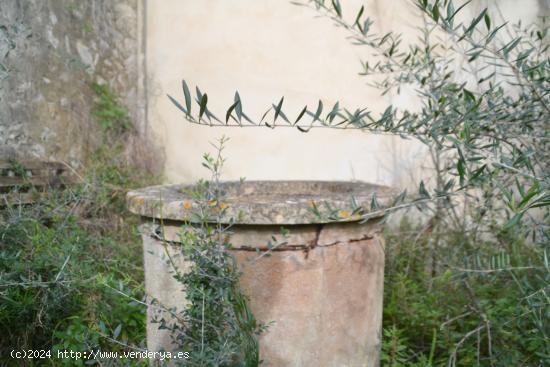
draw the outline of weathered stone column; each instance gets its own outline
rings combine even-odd
[[[265,366],[316,366],[379,366],[379,357],[383,294],[384,248],[380,221],[375,218],[363,223],[349,213],[352,201],[357,205],[367,205],[375,192],[381,202],[392,194],[389,188],[363,183],[304,181],[252,181],[243,183],[231,182],[223,183],[227,192],[226,202],[228,206],[223,222],[228,223],[231,218],[236,219],[230,240],[233,245],[233,252],[243,272],[241,283],[242,290],[250,297],[250,306],[256,318],[265,323],[271,323],[267,331],[260,336],[260,354]],[[185,186],[172,185],[152,187],[128,193],[128,202],[131,211],[142,216],[145,223],[158,223],[158,218],[163,218],[165,238],[175,242],[182,220],[189,217],[186,207],[191,200],[184,192]],[[173,255],[178,265],[185,269],[185,261],[153,235],[153,229],[149,224],[143,234],[146,287],[147,294],[169,307],[183,307],[185,303],[185,292],[173,277],[169,266],[164,259],[167,250]],[[158,330],[158,324],[149,323],[147,333],[149,350],[172,350],[170,335],[164,330]],[[267,245],[274,235],[286,243],[272,249],[266,257]],[[335,222],[327,219],[330,213],[338,215],[342,220]],[[281,239],[281,226],[290,231],[285,238]],[[148,311],[149,319],[158,311],[151,306]],[[320,217],[311,210],[313,204],[321,211]]]

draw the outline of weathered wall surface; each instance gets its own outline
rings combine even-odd
[[[241,0],[237,1],[207,0],[88,0],[1,0],[0,5],[0,156],[35,157],[64,160],[76,165],[98,143],[97,124],[89,118],[93,97],[88,83],[94,81],[107,83],[119,94],[130,111],[140,133],[154,132],[162,146],[167,180],[171,182],[192,182],[206,173],[200,166],[201,153],[211,150],[209,143],[224,134],[232,138],[225,153],[228,158],[224,179],[237,179],[242,176],[252,179],[357,179],[403,187],[416,181],[412,176],[423,175],[427,155],[420,144],[395,137],[370,135],[355,131],[315,130],[307,134],[287,129],[213,129],[188,124],[166,97],[166,93],[181,97],[180,79],[184,78],[208,92],[212,109],[223,112],[231,102],[235,88],[241,92],[247,112],[258,117],[269,104],[285,95],[285,111],[294,116],[304,104],[314,105],[320,97],[327,106],[339,99],[345,106],[367,106],[378,112],[389,102],[411,105],[415,103],[407,93],[380,97],[378,91],[366,87],[365,80],[358,76],[360,59],[368,59],[369,55],[363,49],[350,45],[343,30],[337,28],[327,19],[317,19],[314,11],[292,5],[288,0]],[[367,1],[366,13],[374,19],[379,30],[404,32],[405,38],[414,37],[412,30],[420,22],[407,0],[391,1]],[[520,3],[513,0],[478,0],[473,3],[472,12],[497,4],[506,20],[532,22],[540,14],[549,13],[549,0],[526,0]],[[364,0],[344,0],[345,15],[352,16]],[[144,150],[143,144],[132,144]]]
[[[0,8],[0,158],[11,156],[20,159],[33,158],[63,160],[78,166],[89,150],[99,142],[98,125],[89,117],[93,102],[93,94],[89,86],[91,82],[107,83],[122,97],[122,101],[129,109],[134,121],[139,121],[142,108],[139,101],[140,85],[140,21],[139,9],[141,0],[102,0],[84,1],[62,0],[1,0]]]
[[[249,179],[357,179],[400,187],[415,186],[418,176],[429,175],[429,159],[419,143],[394,137],[367,134],[355,131],[314,130],[307,134],[288,129],[246,128],[209,128],[186,123],[182,115],[166,97],[167,93],[182,99],[181,79],[185,78],[190,85],[199,85],[209,95],[209,108],[221,115],[232,102],[234,90],[239,89],[246,111],[258,118],[274,102],[285,96],[285,112],[296,117],[304,103],[314,107],[320,97],[326,106],[332,106],[338,99],[345,107],[366,106],[375,111],[383,110],[389,101],[401,105],[413,106],[415,102],[410,93],[381,97],[378,91],[368,88],[365,80],[359,76],[360,59],[367,60],[371,56],[364,49],[350,44],[346,39],[347,33],[337,27],[328,19],[318,18],[316,11],[292,5],[288,0],[259,1],[255,0],[224,1],[220,0],[164,0],[147,2],[147,59],[149,82],[149,123],[158,135],[166,153],[166,179],[171,182],[191,182],[207,173],[200,165],[202,152],[211,151],[209,143],[224,134],[230,138],[225,154],[228,159],[224,178],[233,180],[243,176]],[[414,28],[422,24],[410,1],[404,0],[342,0],[344,16],[352,19],[361,4],[366,3],[365,13],[374,20],[377,30],[402,32],[405,40],[415,37]],[[473,14],[486,6],[494,8],[497,3],[504,18],[512,22],[522,20],[524,24],[535,21],[538,15],[548,10],[548,0],[475,0],[469,11]]]

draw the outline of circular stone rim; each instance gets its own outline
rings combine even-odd
[[[336,191],[316,194],[300,195],[295,193],[263,195],[260,201],[258,195],[244,196],[238,198],[227,196],[223,215],[219,218],[219,222],[223,224],[273,225],[288,224],[318,224],[334,222],[352,222],[361,221],[361,217],[357,215],[343,215],[336,219],[330,219],[328,214],[341,211],[346,214],[350,214],[350,208],[354,199],[356,205],[369,207],[374,193],[381,205],[387,204],[396,193],[390,187],[359,181],[277,180],[223,181],[219,185],[233,186],[244,185],[274,185],[304,187],[305,185],[334,187],[342,186],[348,190]],[[196,186],[192,184],[173,184],[169,185],[157,185],[127,192],[127,202],[129,211],[143,217],[177,221],[190,221],[192,211],[196,204],[193,198],[184,192]],[[314,202],[321,215],[316,215],[312,209]]]

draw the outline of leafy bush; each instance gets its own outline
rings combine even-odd
[[[91,88],[95,95],[96,100],[92,111],[92,115],[101,127],[101,128],[114,134],[118,135],[127,131],[132,127],[131,119],[129,117],[127,109],[120,104],[118,96],[110,89],[108,85],[103,85],[95,83],[91,83]]]
[[[469,238],[458,232],[447,232],[449,253],[433,252],[429,245],[432,234],[417,235],[422,231],[404,220],[398,229],[387,233],[387,256],[385,284],[383,361],[385,366],[445,366],[449,365],[466,366],[544,366],[550,364],[550,305],[546,292],[550,279],[550,270],[545,252],[538,247],[526,246],[522,239],[509,233],[500,237],[498,248],[491,242],[469,243]],[[439,269],[435,275],[431,272],[435,265]]]
[[[141,301],[144,296],[141,240],[137,231],[138,219],[126,214],[124,203],[125,190],[152,182],[152,178],[128,162],[124,147],[130,120],[125,109],[119,105],[116,96],[106,87],[94,85],[94,89],[99,94],[94,113],[100,124],[106,124],[104,133],[105,143],[95,150],[86,163],[81,183],[64,189],[49,189],[45,195],[36,195],[37,200],[32,204],[0,207],[0,329],[4,331],[0,337],[0,365],[33,365],[47,362],[52,365],[84,365],[85,360],[53,359],[48,361],[18,360],[9,358],[11,349],[40,349],[84,351],[94,350],[120,351],[144,347],[145,333],[145,307]],[[124,361],[133,365],[147,365],[142,361]]]
[[[144,336],[144,307],[117,293],[113,289],[127,294],[133,298],[141,299],[143,295],[142,282],[141,254],[135,224],[129,223],[134,232],[117,233],[104,225],[99,233],[96,225],[90,227],[87,223],[89,218],[78,216],[88,212],[85,202],[97,197],[83,187],[63,192],[53,191],[32,205],[7,207],[0,211],[0,293],[1,297],[0,328],[5,331],[0,337],[0,346],[3,358],[14,348],[31,349],[69,349],[82,351],[95,348],[120,349],[104,338],[112,336],[113,330],[122,325],[121,337],[129,343],[136,344],[142,343]],[[13,360],[6,361],[15,365],[20,362]],[[70,365],[74,365],[75,361],[65,361]]]

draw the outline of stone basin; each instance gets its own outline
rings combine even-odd
[[[264,367],[285,367],[289,366],[310,367],[378,367],[380,356],[384,266],[384,243],[380,218],[374,215],[366,221],[352,213],[351,207],[364,206],[369,207],[374,194],[382,206],[392,198],[394,191],[387,187],[359,182],[309,181],[246,181],[242,182],[223,182],[220,186],[224,193],[225,214],[217,219],[223,224],[233,223],[229,240],[232,245],[231,251],[242,274],[239,286],[248,297],[251,310],[259,321],[271,325],[259,338],[260,354]],[[170,267],[164,258],[167,250],[182,272],[190,266],[179,254],[178,233],[184,221],[190,221],[195,202],[191,193],[193,185],[164,185],[145,188],[127,193],[129,210],[142,217],[145,277],[145,288],[149,299],[155,299],[168,308],[179,308],[186,303],[185,292],[174,278]],[[176,350],[168,331],[159,329],[152,321],[155,311],[150,307],[148,311],[147,342],[149,351]],[[273,236],[281,236],[281,226],[288,231],[284,246],[271,251],[270,256],[262,256]],[[158,238],[160,222],[163,226],[164,241]],[[170,314],[160,315],[168,319]],[[339,220],[334,221],[334,212]]]
[[[353,199],[357,205],[369,206],[374,193],[381,204],[386,202],[394,195],[394,191],[388,187],[361,182],[335,181],[231,181],[221,183],[220,187],[225,193],[224,199],[228,207],[221,219],[222,223],[228,223],[231,219],[238,224],[263,224],[268,225],[326,223],[330,222],[327,204],[334,210],[350,210]],[[189,192],[195,186],[191,185],[160,185],[129,192],[127,196],[128,206],[133,213],[150,218],[158,218],[162,215],[164,219],[179,220],[188,220],[193,209],[194,201]],[[312,204],[316,205],[322,215],[316,215],[312,210]],[[340,218],[340,221],[357,221],[358,217]]]

